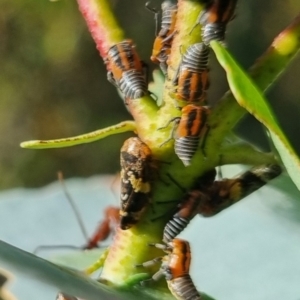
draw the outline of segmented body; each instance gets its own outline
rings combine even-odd
[[[131,99],[135,99],[143,97],[148,92],[144,76],[142,73],[135,70],[130,70],[124,72],[119,82],[119,87],[122,92],[123,92],[125,97]]]
[[[216,214],[237,202],[263,186],[270,181],[281,174],[281,169],[279,165],[272,164],[255,167],[232,179],[224,179],[220,181],[213,181],[215,171],[207,176],[193,189],[187,193],[179,204],[175,213],[165,226],[163,236],[163,241],[166,242],[172,241],[176,236],[182,232],[196,214],[200,214],[205,217],[209,217]]]
[[[237,202],[249,195],[253,192],[257,190],[266,184],[271,180],[280,175],[282,171],[280,166],[275,164],[269,164],[252,168],[252,169],[245,172],[235,178],[231,179],[224,179],[220,181],[216,181],[210,186],[206,192],[209,196],[208,201],[201,202],[198,208],[198,213],[206,217],[212,216],[216,214]]]
[[[159,64],[165,76],[167,72],[167,62],[171,49],[174,33],[175,35],[175,28],[177,13],[177,5],[176,5],[169,1],[164,1],[162,4],[162,13],[161,28],[154,42],[151,58],[150,59],[155,63]]]
[[[199,145],[200,138],[204,136],[207,127],[206,123],[209,112],[208,108],[204,106],[198,106],[191,104],[182,107],[182,115],[179,122],[175,135],[175,152],[179,158],[183,163],[186,166],[190,165],[193,156],[197,150]]]
[[[206,195],[199,190],[192,190],[184,196],[183,200],[180,203],[176,212],[168,222],[165,227],[163,233],[163,241],[167,243],[171,241],[185,229],[189,223],[194,217],[198,213],[201,202],[205,202],[208,200]]]
[[[226,26],[228,22],[232,19],[237,2],[237,0],[210,0],[208,4],[203,13],[199,16],[199,21],[202,25],[202,39],[204,43],[209,44],[211,40],[216,40],[222,42],[225,40],[225,36]]]
[[[142,214],[145,210],[150,201],[151,181],[153,174],[153,164],[151,151],[148,146],[137,137],[133,137],[126,140],[121,149],[121,184],[120,215],[120,227],[124,230],[128,229],[138,222]]]
[[[160,270],[152,276],[152,280],[158,280],[162,277],[166,278],[168,286],[171,292],[176,299],[183,300],[198,300],[202,299],[191,279],[189,272],[190,265],[191,261],[191,253],[189,244],[187,241],[179,239],[175,239],[165,245],[161,244],[153,244],[158,248],[162,249],[167,255],[155,259],[151,261],[146,262],[140,265],[145,267],[153,265],[161,261],[162,263]]]
[[[108,68],[113,74],[115,80],[120,80],[124,71],[132,70],[133,69],[137,71],[142,72],[143,68],[141,61],[136,51],[132,40],[125,40],[121,42],[114,45],[109,49],[107,54],[106,61]]]
[[[187,300],[196,300],[201,298],[189,274],[189,270],[191,261],[191,254],[190,247],[188,242],[180,239],[174,239],[173,241],[168,243],[168,247],[166,251],[168,255],[164,257],[161,268],[163,271],[167,281],[169,289],[176,298],[176,299]]]
[[[135,99],[142,97],[147,93],[147,87],[144,74],[143,73],[143,66],[141,61],[135,49],[133,42],[130,40],[125,40],[111,47],[108,51],[106,59],[106,62],[108,70],[108,75],[107,73],[108,80],[118,88],[119,88],[126,98]]]
[[[173,81],[174,85],[176,86],[175,90],[175,94],[176,98],[190,103],[205,104],[206,100],[206,92],[209,86],[208,69],[208,62],[209,48],[203,43],[197,43],[190,46],[184,54],[176,75]]]
[[[202,299],[201,295],[198,292],[189,274],[187,274],[178,278],[172,279],[174,280],[167,281],[168,287],[171,292],[175,297],[176,299],[183,300],[198,300]]]

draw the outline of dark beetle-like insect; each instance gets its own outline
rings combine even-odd
[[[202,181],[199,186],[187,193],[179,204],[176,212],[165,226],[163,236],[163,241],[166,242],[172,241],[176,236],[184,230],[191,220],[196,214],[200,214],[205,217],[209,217],[216,214],[242,199],[263,186],[268,182],[281,174],[281,170],[280,166],[274,164],[270,164],[253,168],[232,179],[224,179],[220,181],[216,181],[209,183],[210,179],[206,183]]]
[[[150,266],[156,263],[161,261],[162,263],[160,270],[152,276],[152,280],[158,280],[163,276],[166,278],[169,289],[175,298],[179,300],[200,300],[201,296],[198,292],[190,276],[189,271],[191,260],[191,253],[189,244],[187,241],[179,239],[175,239],[166,245],[160,244],[152,244],[167,253],[165,256],[156,258],[154,260],[146,262],[140,265],[145,267]]]
[[[142,214],[145,210],[150,201],[151,181],[153,174],[153,164],[151,151],[148,146],[137,137],[133,137],[126,140],[121,149],[121,181],[120,222],[120,227],[124,230],[128,229],[138,222]]]
[[[183,199],[178,206],[178,210],[167,223],[164,229],[163,236],[163,241],[167,243],[171,241],[185,229],[189,223],[198,213],[199,206],[201,202],[208,202],[208,195],[207,195],[199,190],[192,190],[185,195]]]
[[[153,47],[152,54],[150,59],[155,63],[159,63],[162,71],[166,76],[167,70],[167,62],[171,49],[172,42],[175,32],[175,28],[177,13],[177,5],[169,1],[164,1],[161,6],[162,10],[161,28],[158,34],[155,39]],[[150,8],[149,7],[149,3],[146,3],[146,7],[157,15],[157,12]]]
[[[203,43],[198,43],[191,45],[183,55],[182,60],[179,66],[177,73],[172,83],[176,86],[175,91],[175,95],[177,99],[193,103],[201,104],[201,105],[206,103],[206,92],[209,86],[209,82],[208,75],[209,72],[208,67],[208,62],[209,48]]]
[[[226,26],[228,22],[232,19],[237,2],[237,0],[212,0],[207,2],[208,3],[203,13],[199,17],[198,21],[202,26],[202,38],[204,43],[209,44],[211,40],[216,40],[222,42],[224,41],[225,37]]]

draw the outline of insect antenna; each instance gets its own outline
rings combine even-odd
[[[159,35],[158,34],[158,20],[159,12],[157,11],[158,10],[150,6],[151,2],[152,1],[147,1],[145,5],[146,9],[154,14],[155,26],[155,36]]]

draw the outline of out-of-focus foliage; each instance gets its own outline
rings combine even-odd
[[[299,171],[300,161],[299,157],[295,152],[285,134],[281,129],[278,123],[277,119],[263,94],[263,89],[259,89],[264,85],[258,80],[256,81],[257,86],[234,59],[222,44],[212,40],[211,45],[218,60],[226,72],[229,86],[231,91],[237,102],[266,127],[266,131],[269,133],[270,143],[274,143],[274,148],[285,167],[289,175],[298,188],[300,189]],[[299,47],[300,43],[294,43],[295,46],[288,50],[286,44],[282,41],[298,40],[296,32],[298,32],[296,24],[299,24],[300,18],[297,18],[298,22],[293,26],[291,26],[290,30],[282,31],[278,38],[275,40],[280,40],[278,43],[274,42],[272,47],[284,48],[285,54],[289,59],[299,52]],[[274,78],[279,56],[271,64],[271,59],[265,69],[271,77],[270,69],[274,69]],[[279,45],[281,41],[283,45]],[[272,53],[268,50],[268,54]]]
[[[50,139],[81,134],[130,118],[115,89],[106,81],[106,70],[74,1],[61,0],[57,2],[29,0],[25,2],[2,0],[0,4],[0,62],[1,66],[0,79],[0,134],[1,138],[0,157],[0,188],[8,188],[14,186],[39,186],[55,179],[56,170],[63,170],[66,177],[75,176],[89,176],[93,174],[118,171],[119,165],[119,152],[124,136],[111,137],[106,141],[64,149],[46,150],[42,151],[20,149],[19,142],[32,139]],[[228,26],[228,47],[244,67],[249,67],[271,42],[274,37],[295,17],[295,12],[300,11],[300,3],[292,0],[285,1],[284,6],[280,0],[252,1],[244,1],[240,0],[235,20]],[[299,150],[298,133],[300,129],[298,118],[300,111],[298,82],[300,65],[300,57],[272,90],[268,96],[280,121],[295,147]],[[143,1],[132,0],[130,1],[114,1],[113,5],[120,23],[130,38],[134,39],[142,58],[148,63],[154,36],[154,25],[153,15],[145,9]],[[211,74],[210,101],[215,102],[227,89],[225,75],[213,58],[211,64]],[[246,132],[250,140],[266,148],[263,132],[260,125],[246,117],[239,131]],[[151,5],[159,7],[161,1],[153,1]]]

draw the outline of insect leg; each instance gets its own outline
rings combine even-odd
[[[85,274],[89,275],[93,273],[99,269],[102,268],[107,257],[109,250],[109,248],[107,248],[101,255],[97,261],[89,267],[86,269],[84,271]]]
[[[149,261],[147,261],[141,264],[137,264],[136,267],[150,267],[160,262],[161,262],[163,257],[157,257]]]
[[[173,139],[175,130],[176,130],[176,126],[177,127],[179,122],[181,118],[179,117],[175,117],[173,118],[164,126],[157,129],[158,130],[164,129],[168,127],[170,124],[170,123],[174,122],[174,124],[169,138],[159,146],[161,147],[167,143],[171,140]]]
[[[116,227],[119,223],[120,218],[119,215],[119,207],[109,206],[105,209],[104,214],[105,218],[104,219],[98,226],[98,227],[92,237],[90,238],[85,246],[83,246],[83,249],[89,249],[98,248],[98,243],[105,240],[109,235],[112,231],[112,229]]]

